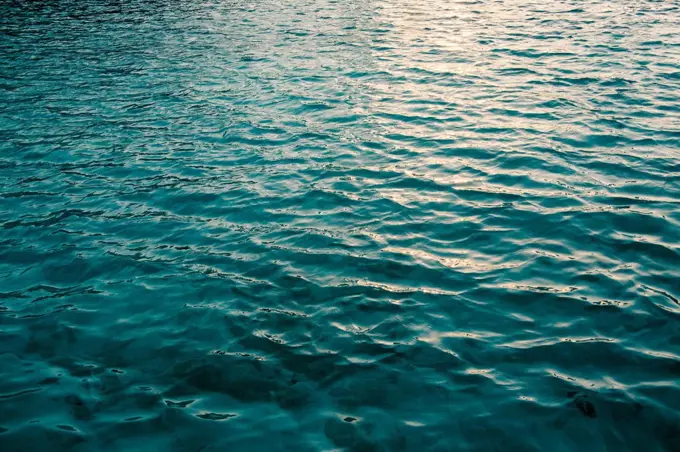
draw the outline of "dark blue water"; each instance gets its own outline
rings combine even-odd
[[[0,1],[0,449],[4,451],[400,451],[680,451],[680,9],[677,1],[574,1],[314,0],[188,1]]]

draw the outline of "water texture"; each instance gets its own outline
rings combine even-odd
[[[4,451],[332,451],[679,451],[680,441],[680,6],[676,1],[578,1],[312,0],[188,1],[0,1],[0,449]]]

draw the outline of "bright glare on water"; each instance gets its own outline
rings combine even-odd
[[[0,0],[0,451],[38,451],[671,451],[680,451],[680,6],[677,1],[479,0],[211,0]]]

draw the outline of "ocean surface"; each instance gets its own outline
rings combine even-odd
[[[290,0],[210,1],[0,0],[0,449],[4,451],[680,451],[680,4],[675,1],[600,1]]]

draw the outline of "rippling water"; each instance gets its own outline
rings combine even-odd
[[[2,1],[0,7],[0,442],[2,451],[73,450],[265,450],[678,451],[680,446],[680,12],[676,1],[446,1],[442,0],[146,1]]]

